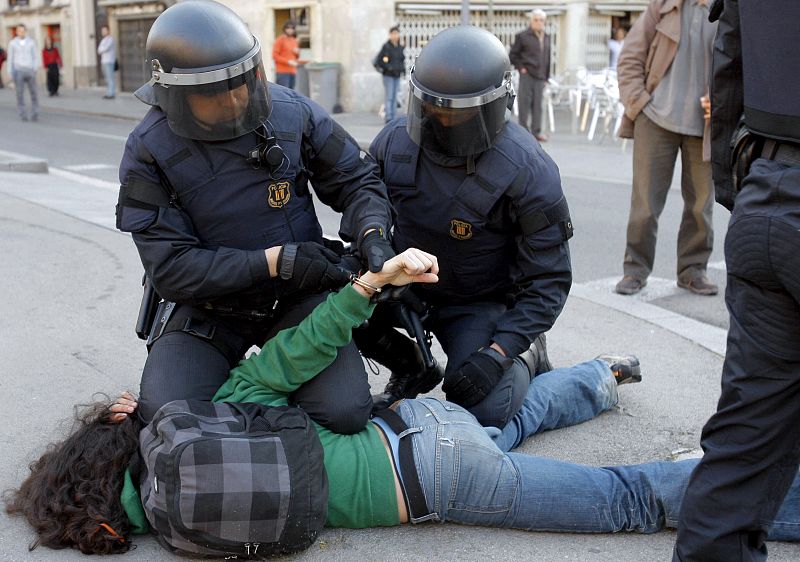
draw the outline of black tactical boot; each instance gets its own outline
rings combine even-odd
[[[411,339],[394,329],[374,325],[367,328],[354,331],[354,339],[359,349],[364,356],[375,361],[391,370],[390,379],[382,394],[373,395],[374,409],[385,407],[402,398],[415,398],[418,394],[428,392],[434,388],[442,381],[444,373],[442,367],[435,363],[431,369],[426,368],[420,351],[416,343]]]
[[[373,410],[385,409],[398,400],[409,398],[414,398],[418,395],[430,392],[443,380],[444,370],[434,359],[434,366],[428,369],[423,366],[421,371],[408,375],[404,374],[392,373],[383,393],[373,396]]]
[[[546,337],[544,332],[535,338],[529,349],[523,352],[520,356],[528,368],[531,373],[531,378],[552,370],[552,365],[547,354]]]

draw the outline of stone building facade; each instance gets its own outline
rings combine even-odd
[[[443,28],[460,23],[462,2],[458,0],[220,0],[239,14],[262,43],[268,75],[273,76],[271,56],[272,43],[289,17],[297,21],[303,59],[315,62],[335,62],[340,65],[338,98],[346,111],[373,111],[380,105],[383,95],[380,77],[371,66],[372,59],[387,37],[389,27],[399,23],[406,48],[408,69],[426,41]],[[13,29],[17,22],[25,23],[40,45],[45,34],[57,34],[64,63],[65,87],[80,87],[97,84],[99,74],[96,52],[100,24],[108,23],[117,40],[121,90],[130,92],[147,79],[144,57],[145,38],[154,19],[176,0],[0,0],[0,44],[6,45],[13,36]],[[608,61],[607,41],[613,26],[629,27],[649,0],[588,1],[584,0],[513,0],[491,1],[470,1],[470,23],[492,30],[509,48],[516,33],[527,26],[529,10],[539,7],[548,13],[548,30],[553,37],[554,53],[552,68],[554,75],[575,68],[601,69]]]

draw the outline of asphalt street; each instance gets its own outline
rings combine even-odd
[[[146,352],[132,330],[140,299],[141,264],[129,237],[114,230],[113,210],[117,195],[117,168],[127,135],[146,109],[124,93],[111,103],[101,99],[102,90],[65,91],[61,99],[44,99],[39,123],[23,123],[16,117],[11,92],[0,89],[0,163],[28,156],[48,161],[50,174],[0,172],[0,246],[4,250],[0,290],[4,296],[0,354],[5,368],[0,395],[0,451],[0,490],[11,488],[24,477],[27,464],[68,429],[73,404],[88,402],[98,391],[112,396],[124,389],[135,390]],[[576,281],[567,306],[548,337],[551,360],[562,367],[608,352],[636,353],[642,360],[644,383],[621,388],[621,405],[591,422],[534,437],[523,444],[523,452],[594,465],[606,465],[672,459],[697,449],[701,427],[715,408],[727,323],[723,297],[698,297],[675,287],[675,244],[681,209],[679,189],[675,183],[662,218],[656,267],[647,289],[632,299],[612,293],[620,274],[630,193],[630,145],[624,150],[610,139],[590,142],[563,123],[546,147],[560,167],[576,230],[571,246]],[[501,560],[640,561],[669,560],[675,533],[596,535],[533,533],[425,523],[412,529],[404,527],[356,531],[327,528],[311,550],[291,558],[299,560]],[[22,521],[0,514],[0,560],[82,560],[80,553],[26,548],[33,535]],[[335,117],[363,144],[368,144],[382,123],[376,115],[342,114]],[[724,288],[723,241],[728,212],[715,207],[716,246],[708,274]],[[143,538],[125,560],[172,559],[151,538]],[[771,543],[770,560],[800,560],[800,545]],[[319,209],[325,232],[336,235],[338,219],[332,211]],[[370,375],[373,388],[383,388],[388,374]]]

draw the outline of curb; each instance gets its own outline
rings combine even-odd
[[[49,169],[48,162],[45,160],[35,158],[25,155],[7,151],[0,150],[0,171],[34,173],[48,173]]]

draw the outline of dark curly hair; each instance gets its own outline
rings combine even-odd
[[[64,441],[49,445],[45,453],[29,466],[31,473],[18,488],[5,493],[6,512],[25,517],[38,535],[29,547],[30,551],[41,544],[54,549],[75,548],[86,554],[109,554],[127,552],[132,544],[127,539],[131,526],[119,499],[124,481],[124,472],[138,453],[140,423],[135,415],[129,416],[122,422],[111,422],[110,401],[75,406],[75,424],[72,431]]]

